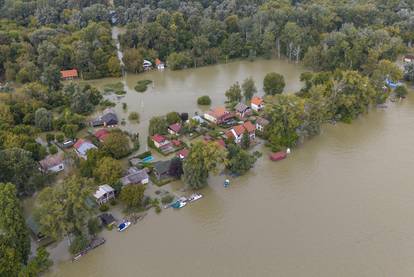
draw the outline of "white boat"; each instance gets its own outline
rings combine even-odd
[[[126,221],[118,225],[118,231],[121,232],[127,229],[131,224],[131,222],[130,221]]]
[[[188,199],[188,203],[189,201],[190,203],[198,200],[202,198],[203,196],[202,194],[194,193],[196,194],[192,194]]]
[[[187,205],[187,202],[186,201],[178,200],[176,202],[171,205],[171,207],[175,208],[173,209],[178,209],[182,208]]]

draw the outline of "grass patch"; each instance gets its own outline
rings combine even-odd
[[[124,86],[122,82],[118,82],[116,83],[108,84],[104,86],[104,92],[107,93],[114,93],[118,95],[122,95],[126,94],[126,91],[124,90]]]
[[[141,80],[137,82],[137,84],[134,89],[138,92],[145,92],[147,89],[149,84],[153,83],[152,82],[151,80]]]

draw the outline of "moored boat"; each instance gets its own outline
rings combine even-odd
[[[118,231],[121,232],[127,229],[131,224],[131,222],[129,221],[125,221],[118,225]]]
[[[287,153],[283,151],[278,152],[274,153],[273,153],[269,155],[269,158],[273,161],[279,161],[285,159],[287,157]]]
[[[188,203],[189,201],[190,203],[198,200],[202,198],[203,196],[204,195],[197,193],[192,194],[188,199]]]
[[[177,200],[176,202],[171,205],[171,207],[173,207],[175,209],[179,209],[184,207],[185,205],[186,207],[187,202],[181,200]]]

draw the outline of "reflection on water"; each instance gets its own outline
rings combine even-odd
[[[414,96],[400,103],[390,104],[387,110],[374,110],[351,124],[339,124],[325,127],[321,135],[307,141],[299,147],[284,161],[273,163],[264,155],[249,174],[233,180],[229,189],[223,188],[223,176],[210,177],[210,186],[202,191],[205,197],[179,211],[165,210],[159,215],[151,215],[124,233],[106,232],[107,243],[89,254],[76,263],[62,262],[56,265],[50,276],[283,276],[414,276],[414,270],[414,183],[414,149],[412,141],[414,134]],[[287,63],[275,61],[260,61],[254,63],[242,62],[177,72],[152,72],[137,76],[127,75],[128,95],[120,102],[128,102],[129,111],[139,110],[144,123],[127,127],[144,131],[149,117],[175,110],[180,112],[196,110],[195,98],[200,95],[209,93],[215,106],[224,102],[224,90],[231,84],[252,74],[260,89],[263,76],[271,70],[284,73],[289,92],[299,88],[298,78],[302,68]],[[131,90],[137,79],[153,79],[156,85],[142,95]],[[114,80],[105,80],[97,83],[102,84]]]

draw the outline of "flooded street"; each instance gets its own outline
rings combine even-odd
[[[261,276],[313,276],[317,277],[346,276],[414,276],[414,145],[414,97],[412,93],[402,103],[390,103],[387,109],[374,110],[348,125],[325,126],[321,134],[295,149],[286,160],[274,163],[267,158],[267,150],[262,147],[263,156],[246,176],[234,179],[228,189],[223,188],[224,175],[210,178],[210,186],[201,191],[204,198],[180,210],[165,210],[159,215],[151,214],[124,233],[104,232],[107,243],[93,251],[75,263],[65,261],[57,262],[48,276]],[[212,98],[212,105],[222,105],[225,99],[224,92],[231,84],[252,75],[261,94],[263,76],[270,71],[283,73],[287,85],[285,91],[292,92],[300,89],[299,75],[304,69],[300,66],[274,60],[246,61],[174,72],[168,71],[125,76],[128,93],[120,102],[128,103],[128,112],[124,113],[119,103],[116,108],[123,119],[131,110],[141,113],[141,123],[124,127],[140,132],[143,146],[150,117],[173,111],[192,113],[200,109],[196,103],[197,97],[206,94]],[[133,90],[137,80],[151,79],[155,84],[144,93],[138,93]],[[120,81],[120,79],[107,79],[91,82],[98,86]]]

